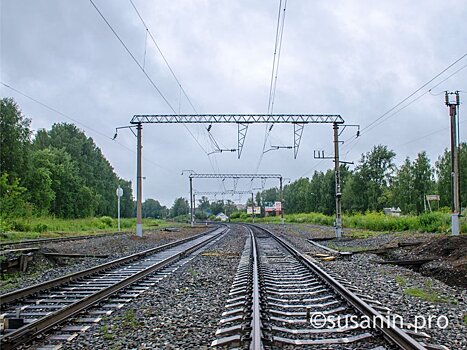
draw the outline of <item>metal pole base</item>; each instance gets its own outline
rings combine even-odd
[[[284,225],[284,218],[281,219],[281,224]]]
[[[458,213],[453,213],[451,218],[452,226],[452,234],[453,236],[457,236],[460,234],[460,230],[459,215]]]
[[[138,237],[142,237],[143,235],[143,233],[142,224],[137,224],[136,227],[136,234]]]

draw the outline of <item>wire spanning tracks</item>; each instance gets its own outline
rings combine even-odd
[[[254,349],[295,348],[348,349],[426,349],[425,345],[420,343],[407,333],[389,322],[388,314],[379,314],[390,310],[370,297],[363,295],[349,283],[334,277],[271,232],[259,227],[249,225],[250,236],[246,243],[226,308],[214,341],[211,345],[230,348],[234,347]],[[423,332],[416,336],[427,337]],[[368,324],[375,319],[379,322]]]
[[[228,230],[224,225],[195,236],[174,242],[80,272],[34,286],[0,296],[2,311],[2,318],[16,324],[20,323],[20,328],[7,330],[0,340],[2,350],[12,349],[31,340],[44,332],[49,330],[68,319],[79,314],[94,304],[107,299],[110,295],[123,290],[132,284],[139,281],[168,266],[213,241]]]

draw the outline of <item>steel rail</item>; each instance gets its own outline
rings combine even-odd
[[[156,253],[160,251],[168,249],[210,233],[217,229],[219,226],[202,233],[186,238],[172,242],[153,248],[105,263],[85,270],[70,274],[25,288],[1,295],[0,296],[0,308],[3,309],[5,305],[14,301],[34,294],[54,287],[80,279],[123,264],[135,260],[139,259],[150,254]]]
[[[0,242],[0,247],[12,246],[21,245],[31,245],[47,243],[52,242],[56,242],[69,241],[85,239],[101,237],[116,235],[129,234],[124,232],[113,232],[109,233],[105,233],[90,235],[72,236],[66,237],[44,238],[17,241],[5,242]]]
[[[212,241],[227,231],[229,227],[225,227],[222,231],[210,238],[196,244],[161,261],[156,264],[145,269],[111,286],[105,288],[95,293],[46,316],[23,327],[1,338],[0,342],[2,350],[10,350],[34,338],[40,334],[56,326],[71,317],[75,316],[86,309],[128,286],[133,283],[187,255]]]
[[[251,258],[253,262],[253,276],[252,284],[253,282],[252,298],[251,335],[250,350],[259,350],[263,349],[262,336],[262,332],[260,302],[259,279],[259,258],[257,248],[257,243],[252,230],[248,228],[250,232],[251,242]]]
[[[427,348],[422,345],[397,326],[389,322],[384,316],[342,285],[324,270],[288,243],[267,229],[257,225],[248,224],[269,234],[294,256],[308,268],[318,275],[320,278],[334,290],[351,305],[360,312],[365,315],[371,320],[377,319],[377,320],[382,322],[375,322],[374,326],[388,339],[395,343],[399,347],[406,350],[426,350]]]

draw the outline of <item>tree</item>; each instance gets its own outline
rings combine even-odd
[[[427,156],[425,150],[424,152],[419,153],[417,157],[412,166],[414,183],[413,190],[413,197],[415,204],[415,209],[417,214],[423,213],[425,206],[425,196],[431,192],[434,187],[434,172],[429,159]]]
[[[150,217],[160,219],[160,218],[164,218],[167,211],[167,208],[159,203],[159,201],[152,199],[146,199],[142,204],[142,216],[145,217]]]
[[[23,177],[23,174],[27,172],[28,166],[28,158],[30,147],[30,139],[31,135],[30,126],[31,120],[23,116],[18,106],[12,98],[3,98],[0,102],[0,166],[1,174],[8,173],[7,178],[10,184],[18,178]]]
[[[415,183],[413,166],[409,158],[406,158],[404,163],[397,172],[392,185],[392,195],[393,193],[392,205],[396,207],[400,207],[403,213],[410,213],[415,211],[415,205],[413,196],[414,194],[414,183]]]
[[[50,177],[51,181],[50,187],[55,195],[50,204],[50,212],[60,217],[67,218],[75,218],[93,216],[97,205],[97,194],[85,185],[83,180],[79,177],[76,163],[74,163],[70,155],[63,149],[46,148],[35,152],[35,164],[46,173]]]
[[[367,210],[380,210],[388,204],[388,197],[382,194],[386,194],[396,168],[394,163],[395,153],[382,144],[374,147],[371,151],[363,155],[358,166],[356,167],[352,182],[353,189],[346,189],[346,194],[352,193],[352,199],[351,208],[363,212]]]
[[[440,206],[446,206],[451,207],[452,203],[451,166],[451,151],[446,149],[443,155],[440,156],[435,164],[437,180],[437,190],[440,197]],[[460,187],[460,193],[461,207],[465,207],[467,204],[467,143],[463,142],[460,146],[459,159]]]
[[[127,181],[121,178],[117,180],[119,185],[122,188],[123,192],[123,194],[120,200],[121,210],[121,216],[124,217],[131,217],[135,216],[135,213],[136,207],[132,193],[131,181]],[[115,211],[117,210],[116,208]]]
[[[78,175],[83,181],[86,186],[93,192],[97,194],[97,203],[94,211],[96,215],[116,215],[116,200],[115,191],[119,184],[119,179],[108,161],[103,155],[101,151],[95,144],[92,138],[86,136],[84,132],[77,128],[74,124],[64,123],[54,124],[49,131],[43,129],[38,131],[33,143],[34,149],[39,150],[49,148],[62,149],[71,156],[76,165],[76,171]],[[127,194],[130,196],[125,198],[125,212],[129,212],[128,203],[132,193],[124,190],[124,195]]]
[[[22,216],[30,215],[30,209],[25,199],[25,193],[27,189],[24,187],[20,186],[18,178],[12,181],[9,181],[7,173],[3,173],[0,178],[0,218],[2,221],[6,219]]]
[[[185,215],[189,213],[189,206],[188,202],[185,198],[181,197],[178,197],[174,202],[171,209],[170,210],[170,216],[172,217],[176,217],[181,215]]]

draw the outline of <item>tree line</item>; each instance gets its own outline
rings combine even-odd
[[[342,189],[342,207],[345,212],[350,213],[373,211],[379,211],[387,207],[400,207],[403,214],[420,214],[426,209],[425,195],[438,194],[440,198],[438,205],[433,203],[435,208],[442,207],[450,207],[452,198],[451,187],[451,152],[446,149],[443,154],[439,156],[433,167],[425,152],[420,152],[414,160],[407,158],[401,166],[397,167],[394,161],[397,154],[384,145],[377,145],[370,151],[363,154],[355,169],[351,170],[348,165],[340,165]],[[319,212],[330,215],[335,213],[335,171],[330,169],[325,172],[315,171],[311,178],[301,178],[284,187],[285,212],[292,213]],[[467,143],[462,143],[459,158],[461,197],[461,205],[467,203]],[[272,188],[257,193],[255,202],[259,205],[279,200],[280,196],[278,188]]]
[[[93,216],[116,216],[116,189],[119,185],[123,190],[121,201],[122,216],[133,216],[134,206],[130,181],[118,177],[113,168],[92,139],[74,125],[66,123],[54,124],[50,130],[40,129],[34,135],[30,128],[31,120],[25,117],[14,100],[10,98],[2,98],[0,108],[0,168],[1,172],[0,183],[0,215],[3,221],[16,217],[34,215],[51,215],[63,218],[77,218]]]

